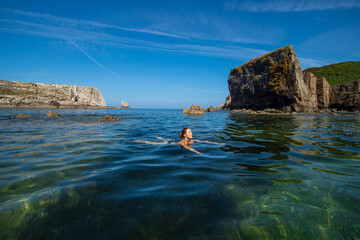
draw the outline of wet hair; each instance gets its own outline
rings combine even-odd
[[[189,128],[187,127],[183,129],[182,130],[179,134],[180,139],[181,138],[184,138],[184,135]]]

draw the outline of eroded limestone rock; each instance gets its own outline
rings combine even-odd
[[[185,109],[183,110],[183,114],[190,114],[201,115],[205,114],[205,111],[203,107],[196,105],[191,105],[190,108]]]
[[[123,100],[121,102],[121,109],[130,109],[130,108],[127,102]]]
[[[212,106],[211,106],[207,108],[206,111],[207,112],[216,112],[216,108]]]
[[[105,101],[99,89],[91,87],[68,85],[47,84],[39,83],[27,83],[16,81],[8,81],[0,80],[0,108],[75,108],[98,107],[106,107]]]

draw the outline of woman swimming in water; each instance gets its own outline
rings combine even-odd
[[[192,148],[192,144],[196,142],[203,143],[214,144],[218,145],[222,145],[224,143],[218,143],[207,141],[196,140],[192,140],[193,136],[192,137],[192,132],[190,128],[185,128],[179,133],[179,137],[184,139],[178,142],[171,141],[170,139],[165,139],[161,137],[155,137],[160,140],[162,141],[155,141],[139,140],[135,140],[135,142],[139,143],[143,143],[155,145],[172,144],[173,144],[177,143],[181,145],[181,147],[185,148],[198,154],[203,154]]]
[[[218,143],[207,141],[196,140],[192,140],[193,136],[192,137],[192,132],[190,128],[185,128],[179,133],[179,137],[182,138],[183,138],[179,143],[182,147],[194,152],[198,154],[203,154],[192,148],[192,144],[196,142],[205,143],[211,144],[222,145],[222,143]]]

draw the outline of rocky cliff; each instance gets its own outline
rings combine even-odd
[[[99,89],[91,87],[68,85],[47,84],[39,83],[27,83],[15,81],[8,81],[0,80],[0,108],[71,108],[106,107],[105,101]]]
[[[335,85],[331,86],[330,96],[329,107],[333,109],[351,111],[360,111],[360,80],[357,81],[347,82],[337,85]]]
[[[334,109],[341,110],[360,111],[359,89],[360,81],[349,82],[338,85],[330,86],[326,79],[322,77],[317,78],[310,72],[302,72],[301,67],[292,46],[286,46],[257,58],[253,59],[242,65],[231,70],[228,81],[230,96],[230,103],[226,103],[229,109],[250,109],[255,110],[272,109],[276,109],[284,111],[310,111]]]
[[[231,70],[228,81],[231,99],[229,106],[230,109],[249,109],[260,110],[268,108],[282,109],[289,111],[304,111],[313,110],[317,107],[315,102],[308,87],[304,81],[303,73],[295,52],[292,46],[287,46],[260,57],[254,59],[242,65]]]

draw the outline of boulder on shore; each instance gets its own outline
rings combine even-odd
[[[205,111],[203,107],[196,105],[191,105],[190,108],[185,109],[183,110],[183,114],[190,114],[201,115],[205,114]]]
[[[59,117],[59,114],[55,112],[48,112],[46,115],[46,117]]]
[[[120,118],[111,116],[112,115],[106,115],[106,116],[98,121],[102,122],[107,121],[122,120]]]
[[[206,111],[207,112],[216,112],[216,108],[212,106],[211,106],[207,108]]]
[[[130,108],[127,102],[123,100],[121,102],[121,109],[130,109]]]

